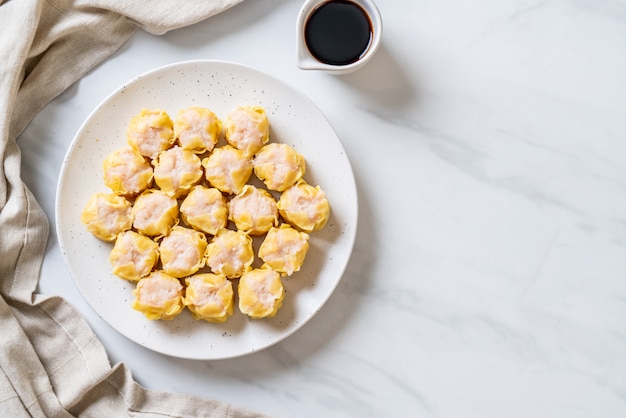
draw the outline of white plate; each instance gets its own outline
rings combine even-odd
[[[56,199],[56,224],[60,247],[75,283],[86,300],[101,318],[126,337],[147,348],[171,356],[193,359],[224,359],[248,354],[268,347],[291,335],[316,314],[334,290],[345,269],[354,245],[357,221],[357,194],[352,170],[338,137],[322,113],[303,95],[274,78],[251,68],[232,63],[215,61],[189,61],[162,67],[142,75],[116,90],[94,110],[81,127],[68,150],[61,172]],[[108,259],[112,244],[100,241],[91,235],[80,222],[80,215],[89,197],[96,191],[108,191],[102,180],[102,161],[107,154],[126,145],[125,132],[130,118],[142,108],[163,108],[174,118],[179,109],[194,105],[211,108],[222,120],[232,108],[246,104],[259,104],[265,108],[270,120],[272,141],[290,144],[305,157],[307,164],[306,181],[324,188],[331,205],[331,216],[324,229],[311,234],[310,248],[301,271],[284,280],[286,294],[283,305],[275,318],[267,320],[250,320],[235,309],[234,315],[221,325],[193,320],[187,309],[173,321],[149,321],[139,312],[131,308],[133,284],[113,276]]]

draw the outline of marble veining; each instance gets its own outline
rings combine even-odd
[[[535,0],[443,2],[377,0],[384,22],[383,44],[372,61],[359,72],[342,76],[298,70],[295,59],[295,23],[300,1],[249,0],[207,21],[157,37],[140,32],[117,53],[44,108],[21,136],[23,177],[53,224],[56,181],[70,140],[93,108],[112,91],[142,72],[178,61],[209,58],[238,62],[262,70],[301,91],[323,112],[339,135],[354,172],[359,198],[358,232],[353,253],[339,286],[316,316],[295,333],[274,347],[240,358],[208,362],[177,359],[159,355],[125,339],[105,324],[79,294],[62,260],[53,227],[42,271],[39,292],[66,297],[83,313],[105,345],[113,363],[125,362],[141,384],[154,389],[175,391],[227,401],[279,417],[416,417],[451,418],[517,417],[620,418],[626,416],[626,75],[626,3],[614,0],[539,1]]]

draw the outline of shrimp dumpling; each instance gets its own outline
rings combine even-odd
[[[265,264],[281,274],[289,276],[295,272],[299,271],[305,259],[309,246],[309,234],[299,231],[284,223],[279,227],[270,229],[259,248],[258,254]]]
[[[180,314],[184,308],[183,301],[183,287],[179,280],[161,271],[155,271],[138,281],[136,288],[132,291],[135,298],[132,308],[141,312],[150,320],[170,320]]]
[[[222,128],[222,124],[218,117],[209,108],[193,107],[181,109],[178,113],[174,123],[174,134],[178,142],[183,149],[187,149],[199,154],[212,150],[218,141]]]
[[[159,249],[162,267],[164,272],[176,278],[181,278],[192,275],[205,265],[205,253],[207,245],[207,240],[205,235],[198,231],[180,226],[175,226],[170,231],[167,236],[163,237],[159,245]]]
[[[149,187],[153,178],[153,168],[145,158],[131,147],[125,147],[112,152],[105,157],[103,164],[104,184],[115,193],[121,195],[133,196],[141,192]]]
[[[98,238],[104,241],[114,241],[121,232],[128,230],[132,227],[133,217],[132,218],[131,203],[125,198],[116,194],[100,193],[95,193],[89,199],[81,215],[81,221],[85,226],[88,231]]]
[[[177,198],[187,194],[191,188],[201,180],[203,172],[200,158],[191,151],[177,146],[160,153],[154,163],[154,178],[155,182],[164,193]]]
[[[247,270],[240,278],[238,286],[239,308],[242,313],[254,319],[274,317],[282,305],[285,292],[279,273],[266,266],[260,268]]]
[[[156,264],[159,258],[158,244],[150,238],[133,231],[129,230],[119,234],[109,257],[113,274],[121,278],[131,281],[137,281],[146,276],[150,273]]]
[[[233,314],[233,309],[234,293],[232,283],[225,276],[220,274],[205,273],[191,276],[185,279],[186,289],[184,301],[184,305],[190,310],[194,319],[203,320],[210,322],[223,322]]]
[[[229,201],[228,206],[229,219],[234,222],[237,228],[251,235],[262,235],[278,224],[278,213],[276,201],[271,194],[267,191],[248,184],[244,186],[243,190]]]
[[[132,208],[133,220],[133,227],[142,234],[153,237],[159,237],[167,234],[172,227],[177,224],[179,220],[178,216],[179,212],[177,200],[157,189],[149,189],[138,196]]]
[[[228,114],[224,125],[225,137],[227,142],[234,147],[240,150],[247,156],[252,156],[268,142],[269,138],[269,121],[264,109],[259,106],[241,106],[234,109]]]
[[[252,265],[254,258],[254,252],[252,244],[252,239],[249,235],[242,231],[235,231],[224,228],[218,231],[206,248],[206,263],[210,268],[213,273],[225,275],[228,278],[239,278],[245,269]]]
[[[268,189],[282,192],[302,178],[306,169],[306,163],[304,157],[287,144],[281,143],[271,143],[263,147],[256,155],[253,161],[254,171],[255,175],[262,181],[263,181]]]
[[[277,204],[279,212],[284,219],[293,226],[303,231],[308,232],[316,231],[322,228],[326,223],[330,214],[330,208],[328,200],[325,194],[319,186],[314,187],[310,185],[303,180],[301,180],[283,192]]]
[[[132,117],[127,129],[127,143],[142,155],[148,158],[153,159],[157,157],[159,153],[169,148],[175,142],[173,123],[170,117],[165,111],[158,109],[142,109],[139,113]]]
[[[232,194],[239,194],[248,181],[253,171],[252,160],[241,151],[229,145],[214,149],[210,156],[201,161],[205,171],[206,180],[214,187],[225,193]]]
[[[196,185],[189,193],[182,202],[180,206],[181,219],[188,225],[197,230],[213,235],[220,229],[226,227],[228,219],[228,211],[226,199],[218,189],[205,187],[201,185]]]

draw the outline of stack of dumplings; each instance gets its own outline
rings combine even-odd
[[[136,284],[132,306],[151,320],[172,320],[187,308],[194,319],[219,323],[231,318],[236,303],[240,312],[252,319],[273,318],[281,308],[285,293],[282,279],[300,271],[309,248],[309,234],[324,227],[330,215],[329,202],[320,187],[308,184],[304,179],[306,159],[289,145],[270,141],[270,124],[264,108],[257,106],[240,106],[229,112],[223,122],[211,109],[196,106],[180,110],[173,121],[165,110],[145,108],[132,117],[127,128],[127,145],[107,155],[103,162],[103,180],[110,193],[96,192],[90,197],[80,217],[87,230],[100,240],[113,243],[109,258],[113,275]],[[253,245],[253,236],[260,241],[257,255]],[[263,187],[251,184],[256,178]]]

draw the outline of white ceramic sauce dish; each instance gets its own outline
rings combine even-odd
[[[370,0],[306,0],[301,8],[297,21],[297,66],[304,70],[318,70],[336,74],[346,74],[358,70],[368,63],[380,45],[382,33],[382,20],[380,12],[374,2]],[[331,49],[335,48],[343,39],[339,39],[339,33],[351,35],[353,28],[348,24],[336,30],[334,34],[328,34],[332,31],[319,30],[324,37],[317,37],[318,46],[311,43],[316,39],[311,37],[312,27],[316,14],[329,5],[338,7],[344,10],[349,9],[362,11],[366,17],[370,33],[364,48],[357,52],[357,56],[353,59],[347,59],[344,63],[340,60],[327,59],[316,51],[315,46],[327,47]],[[335,17],[335,28],[338,20],[347,16]],[[362,28],[362,22],[356,22],[361,24],[358,28]],[[362,32],[359,36],[363,36]]]

